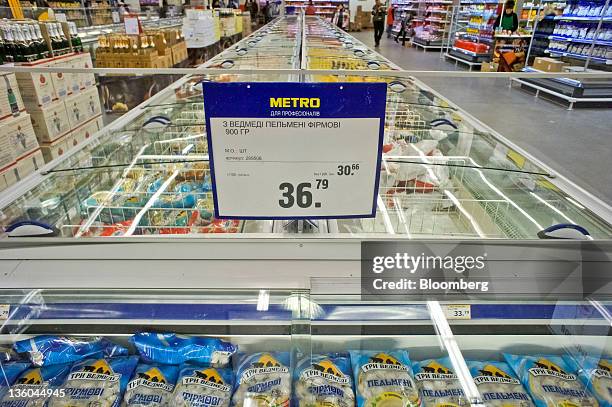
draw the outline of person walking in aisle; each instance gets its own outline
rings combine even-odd
[[[505,4],[503,14],[497,17],[494,25],[494,29],[498,30],[501,26],[501,30],[509,31],[513,33],[517,30],[519,26],[519,22],[517,14],[514,11],[515,4],[514,0],[508,0]]]
[[[372,14],[374,30],[375,47],[379,47],[381,37],[382,37],[384,30],[385,19],[386,13],[385,7],[381,4],[380,0],[376,0],[374,7],[373,5]]]
[[[339,4],[334,14],[333,20],[333,24],[339,28],[346,31],[348,27],[349,15],[343,4]]]
[[[402,46],[406,46],[405,45],[407,34],[409,38],[411,35],[409,26],[412,19],[412,17],[411,13],[407,12],[402,14],[401,19],[400,31],[398,33],[395,38],[395,42],[397,43],[399,39],[400,35],[402,38]]]
[[[308,15],[316,15],[316,9],[314,5],[312,0],[310,0],[308,5],[305,10],[305,14]]]
[[[394,21],[394,16],[395,6],[390,4],[388,9],[387,10],[387,38],[391,38]]]

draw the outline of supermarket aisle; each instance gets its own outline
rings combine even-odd
[[[510,90],[506,79],[422,77],[423,81],[482,121],[537,157],[560,173],[608,203],[612,203],[612,180],[607,170],[612,154],[612,109],[577,109],[569,112],[563,107],[538,99],[518,89]],[[439,51],[424,52],[413,48],[404,48],[390,39],[383,38],[379,51],[383,55],[407,70],[456,70],[455,65],[440,58]],[[350,33],[369,46],[373,46],[373,33],[368,31]]]

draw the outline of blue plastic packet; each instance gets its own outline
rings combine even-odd
[[[586,387],[597,399],[602,407],[612,407],[612,359],[587,356],[574,356],[564,355],[563,358],[574,372],[575,370],[580,380]]]
[[[31,366],[29,362],[14,362],[10,363],[0,363],[0,400],[8,388],[12,385],[19,375]]]
[[[12,362],[20,360],[22,358],[10,347],[0,346],[0,363]]]
[[[561,356],[543,355],[524,356],[520,355],[504,354],[504,358],[517,374],[523,385],[531,396],[536,406],[540,407],[557,406],[569,406],[594,407],[598,406],[597,400],[587,392],[584,386],[578,379],[576,373],[565,362]]]
[[[448,358],[442,358],[440,359],[429,359],[413,363],[413,370],[415,378],[421,397],[421,407],[430,407],[446,405],[453,405],[457,406],[464,405],[470,405],[467,401],[461,385],[456,375],[452,370],[452,366]]]
[[[350,360],[348,354],[332,354],[328,355],[313,355],[300,361],[296,367],[294,374],[294,386],[292,407],[311,407],[328,405],[335,406],[344,406],[351,407],[355,405]]]
[[[532,407],[533,405],[530,397],[524,389],[514,372],[509,365],[503,362],[491,361],[466,361],[468,367],[485,405],[495,407]]]
[[[179,372],[179,366],[155,364],[138,364],[132,378],[129,382],[125,393],[123,406],[128,406],[132,407],[139,406],[147,406],[154,407],[171,405],[172,396]]]
[[[233,401],[233,406],[253,406],[257,405],[270,406],[289,406],[291,387],[290,356],[288,352],[263,352],[265,353],[238,354],[236,365],[235,386]]]
[[[64,394],[54,395],[50,398],[48,407],[58,407],[62,406],[79,407],[97,406],[116,407],[120,405],[123,394],[138,362],[138,356],[129,356],[127,357],[89,359],[78,362],[73,365],[67,378],[59,389]]]
[[[170,405],[174,406],[195,407],[227,407],[230,405],[233,383],[233,375],[231,369],[227,368],[222,368],[206,367],[188,364],[184,364],[181,368],[178,381],[175,388],[173,401]]]
[[[408,352],[400,350],[386,352],[366,351],[351,351],[350,355],[357,396],[357,407],[380,407],[400,403],[402,407],[420,406],[419,394],[413,378],[412,367]]]
[[[47,366],[57,364],[61,364],[72,363],[89,357],[93,357],[98,355],[113,356],[122,356],[128,354],[128,350],[121,346],[113,343],[102,337],[82,338],[60,336],[43,335],[16,342],[15,349],[18,353],[27,355],[32,364],[39,366]]]
[[[20,407],[26,407],[46,406],[48,399],[54,395],[62,396],[63,392],[57,387],[63,382],[70,371],[70,364],[65,364],[31,368],[24,371],[15,379],[13,384],[6,390],[0,402],[0,406],[5,407],[19,406]]]
[[[136,348],[141,357],[144,362],[177,365],[189,362],[194,364],[209,365],[219,367],[223,367],[229,364],[230,358],[238,349],[235,345],[216,338],[188,336],[178,335],[174,333],[154,333],[144,332],[133,335],[130,341]]]

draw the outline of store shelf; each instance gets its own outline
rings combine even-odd
[[[598,62],[603,63],[607,65],[612,65],[612,59],[604,58],[593,56],[589,57],[585,55],[566,52],[561,51],[557,51],[549,48],[544,51],[552,56],[567,57],[583,60],[589,59],[594,62]]]
[[[495,38],[514,39],[528,39],[532,37],[531,35],[507,35],[495,34]]]
[[[607,22],[611,22],[612,20],[612,16],[602,17],[577,16],[569,16],[563,15],[561,16],[554,16],[553,20],[567,20],[572,21],[591,22],[595,23],[601,21]]]
[[[585,39],[573,38],[551,35],[545,37],[551,40],[570,42],[576,43],[591,44],[606,46],[612,46],[612,41],[597,40],[589,39]]]
[[[487,53],[478,53],[464,49],[456,47],[453,46],[452,49],[458,52],[474,57],[487,57],[490,55]]]

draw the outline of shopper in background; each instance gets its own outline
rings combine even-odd
[[[259,8],[256,0],[248,0],[248,2],[246,6],[246,8],[250,13],[252,21],[256,21],[259,10]]]
[[[396,44],[401,36],[402,38],[402,46],[405,46],[406,36],[411,37],[410,23],[412,19],[412,14],[409,12],[404,12],[401,17],[400,30],[395,38]]]
[[[129,14],[130,11],[128,5],[122,0],[120,0],[118,4],[120,14]]]
[[[384,30],[385,19],[386,13],[385,7],[381,4],[380,0],[376,0],[374,7],[373,5],[372,14],[374,30],[375,47],[379,47],[381,37],[382,37]]]
[[[395,6],[390,4],[388,9],[387,10],[387,38],[391,38],[394,21],[394,16]]]
[[[308,15],[316,15],[316,9],[314,5],[312,0],[310,0],[308,5],[305,10],[305,14]]]
[[[160,16],[160,18],[165,18],[167,17],[168,7],[168,2],[167,0],[163,0],[162,3],[162,7],[161,7],[159,12]]]
[[[514,32],[518,29],[519,25],[518,15],[514,12],[515,2],[512,0],[508,0],[505,4],[504,9],[504,13],[497,17],[494,25],[495,31],[500,29],[505,31]]]
[[[339,4],[334,14],[333,20],[333,24],[339,28],[346,31],[348,27],[349,17],[348,11],[345,9],[343,4]]]

